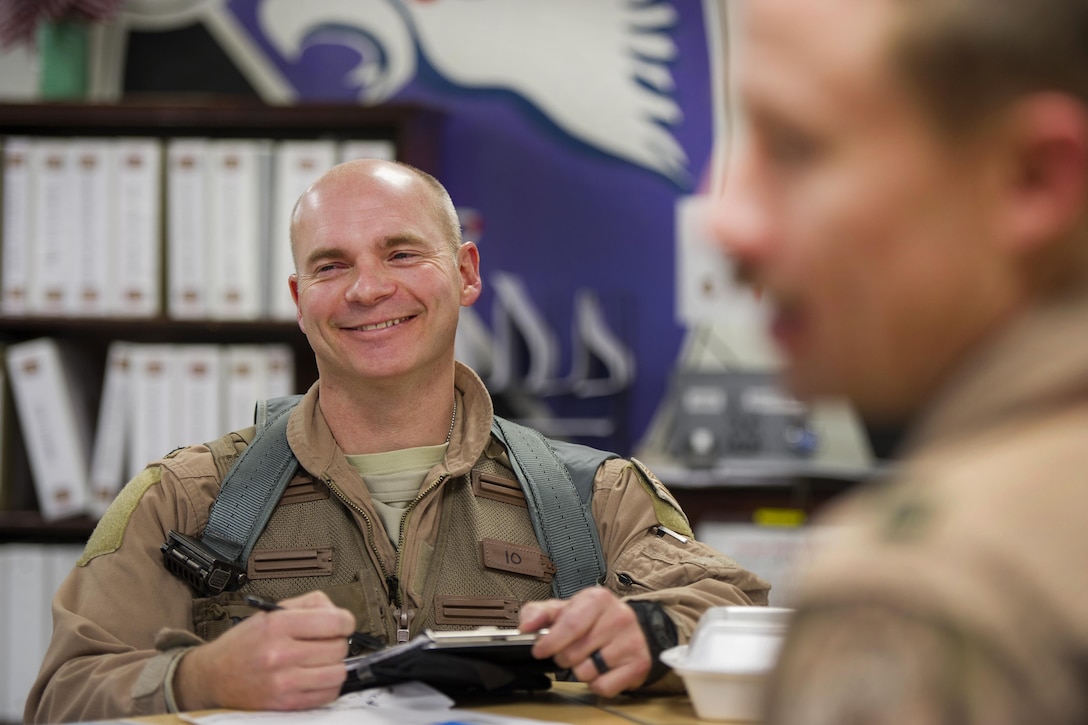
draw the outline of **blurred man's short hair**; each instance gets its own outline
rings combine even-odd
[[[897,68],[934,114],[940,128],[952,134],[971,132],[991,113],[1023,94],[1045,91],[1065,92],[1088,103],[1088,0],[890,0],[901,6],[902,24],[891,50],[893,67]]]

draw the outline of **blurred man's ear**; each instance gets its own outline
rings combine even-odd
[[[1003,181],[999,234],[1013,254],[1023,254],[1065,238],[1076,228],[1083,225],[1088,214],[1088,107],[1069,95],[1057,93],[1041,93],[1025,97],[1011,108],[999,134],[1001,143],[1008,153],[1007,177]]]

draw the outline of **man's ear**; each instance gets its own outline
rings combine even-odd
[[[297,322],[301,331],[305,334],[306,332],[299,305],[299,282],[297,273],[289,276],[289,286],[291,295],[296,307],[296,314]]]
[[[460,305],[466,307],[473,305],[480,295],[482,290],[482,282],[479,265],[479,250],[473,242],[463,242],[457,250],[456,261],[461,280]]]
[[[1057,93],[1041,93],[1023,98],[1009,111],[1000,135],[1008,154],[1009,165],[999,222],[1004,227],[997,233],[1012,247],[1008,250],[1015,254],[1027,252],[1063,238],[1088,215],[1088,107],[1069,95]]]

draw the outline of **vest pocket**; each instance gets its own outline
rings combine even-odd
[[[333,547],[317,547],[313,548],[266,550],[256,550],[251,554],[247,568],[247,576],[251,580],[314,576],[330,576],[333,572]]]
[[[278,505],[291,505],[327,499],[331,496],[329,488],[323,483],[307,473],[303,472],[294,477],[289,483],[282,496]]]
[[[478,497],[527,508],[527,503],[520,484],[516,479],[509,479],[491,474],[484,473],[474,469],[471,473],[471,483],[473,494]]]
[[[437,595],[435,599],[435,624],[447,626],[466,626],[471,627],[482,626],[515,627],[518,625],[521,602],[515,599],[468,597]]]

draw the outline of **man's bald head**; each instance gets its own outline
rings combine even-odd
[[[361,194],[366,194],[366,182],[377,180],[392,186],[422,184],[429,202],[429,209],[444,232],[452,254],[455,255],[462,242],[460,223],[450,195],[443,185],[432,175],[406,163],[376,159],[359,159],[342,163],[329,170],[310,186],[297,201],[291,214],[290,238],[293,258],[297,261],[296,231],[300,221],[308,214],[319,213],[321,191],[331,185],[348,186],[358,184]]]

